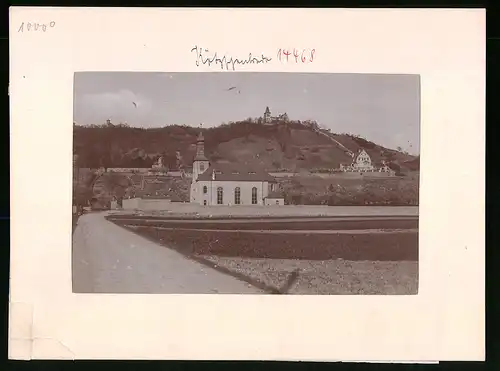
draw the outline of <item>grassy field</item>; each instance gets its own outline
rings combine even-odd
[[[290,204],[302,204],[317,205],[321,204],[336,205],[391,205],[395,206],[410,205],[418,205],[419,199],[419,177],[416,173],[404,177],[382,178],[377,178],[363,177],[359,178],[339,175],[331,178],[322,178],[318,176],[310,175],[279,179],[286,202]]]
[[[369,229],[376,225],[377,229],[418,229],[418,218],[394,219],[385,219],[377,220],[375,225],[373,221],[363,220],[357,220],[354,218],[336,221],[328,220],[294,221],[264,220],[258,222],[254,221],[239,220],[202,221],[190,220],[189,222],[181,221],[155,220],[144,221],[129,219],[122,217],[120,223],[136,227],[146,226],[151,228],[202,229],[208,229],[216,231],[221,229],[226,230],[241,230],[250,231],[273,230],[277,231],[282,230],[358,230]]]
[[[182,222],[150,220],[132,222],[118,218],[111,221],[166,247],[174,249],[187,256],[273,293],[285,293],[282,288],[286,286],[292,272],[298,272],[298,277],[285,292],[293,294],[406,294],[416,294],[418,290],[418,220],[403,220],[377,221],[377,230],[363,228],[374,227],[366,221],[335,221],[284,222],[276,221],[261,222],[201,221]],[[383,231],[383,226],[399,231]],[[301,232],[305,227],[310,231]],[[329,229],[328,233],[318,232]]]
[[[398,261],[403,260],[416,261],[418,257],[418,233],[378,233],[346,234],[286,233],[261,233],[257,232],[249,233],[236,231],[226,232],[219,231],[164,229],[134,226],[130,228],[137,233],[166,245],[172,246],[186,254],[193,255],[212,255],[224,257],[237,257],[275,259],[296,259],[319,260],[341,259],[348,260]]]
[[[271,259],[228,258],[217,256],[203,256],[208,260],[217,265],[250,278],[267,286],[280,288],[285,286],[291,273],[295,271],[299,272],[297,279],[291,286],[287,293],[292,294],[315,294],[348,295],[356,294],[361,295],[413,295],[418,293],[418,263],[414,261],[401,261],[393,262],[332,260],[320,261],[284,259]]]

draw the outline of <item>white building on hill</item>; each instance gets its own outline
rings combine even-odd
[[[273,122],[271,121],[278,121],[276,120],[287,122],[289,121],[289,118],[286,112],[277,116],[272,116],[270,110],[267,106],[263,116],[264,122],[264,123],[268,124]]]
[[[357,154],[353,156],[353,162],[349,165],[341,164],[339,169],[345,172],[357,172],[361,173],[370,172],[378,172],[387,173],[390,175],[394,175],[394,171],[384,162],[382,162],[382,166],[378,168],[373,165],[370,155],[362,148]]]
[[[351,166],[355,170],[353,171],[366,172],[371,172],[375,170],[374,166],[373,166],[371,158],[367,152],[363,149],[358,152],[358,153],[354,158],[354,160]]]
[[[197,140],[197,152],[193,164],[193,174],[190,192],[190,202],[208,206],[213,205],[284,205],[284,200],[278,192],[276,179],[266,172],[254,169],[250,169],[242,165],[218,164],[211,164],[204,154],[204,139],[202,134],[200,133]]]

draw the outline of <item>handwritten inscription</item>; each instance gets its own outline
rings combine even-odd
[[[258,57],[254,57],[250,52],[247,58],[243,59],[241,58],[237,58],[229,57],[225,55],[220,57],[216,51],[213,55],[208,49],[204,49],[196,46],[191,49],[191,53],[195,53],[196,57],[196,66],[205,65],[209,66],[209,67],[213,64],[219,67],[223,70],[233,70],[234,72],[236,66],[250,64],[259,64],[271,62],[272,58],[264,56],[264,54]]]
[[[45,32],[50,28],[51,28],[55,27],[55,23],[56,22],[52,21],[50,23],[46,24],[34,22],[22,22],[19,28],[18,27],[18,32],[26,32],[24,31],[31,32],[36,32],[38,31]]]
[[[294,49],[292,50],[279,48],[277,54],[277,58],[280,62],[284,62],[284,63],[288,62],[303,63],[310,63],[314,61],[316,52],[315,49]]]

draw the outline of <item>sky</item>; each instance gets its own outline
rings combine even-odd
[[[117,124],[121,122],[136,127],[162,127],[173,124],[209,127],[253,117],[261,117],[268,105],[273,116],[286,112],[291,120],[316,120],[320,126],[330,128],[332,132],[359,135],[378,144],[395,149],[399,147],[412,154],[418,155],[420,150],[420,77],[416,75],[396,75],[356,74],[220,72],[208,73],[129,72],[76,72],[74,80],[74,121],[80,125],[102,124],[108,119]]]

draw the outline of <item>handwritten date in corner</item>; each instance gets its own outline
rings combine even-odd
[[[54,28],[56,24],[55,23],[54,21],[49,22],[51,23],[46,24],[35,22],[22,22],[18,29],[18,32],[35,32],[39,31],[44,32],[51,28]]]
[[[301,64],[312,63],[315,59],[315,53],[316,53],[315,49],[284,49],[280,48],[277,52],[277,59],[281,62],[286,63],[290,62],[295,63],[303,63]]]

